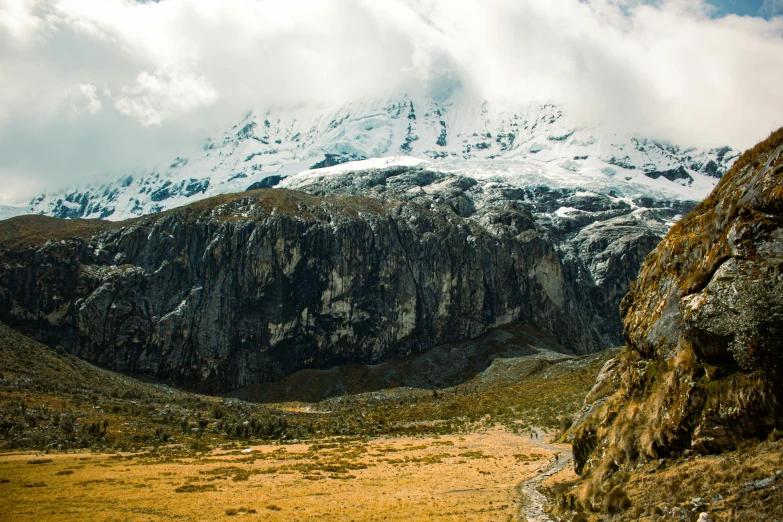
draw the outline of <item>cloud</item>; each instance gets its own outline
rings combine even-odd
[[[77,116],[83,113],[94,114],[102,110],[102,103],[98,97],[97,91],[97,87],[91,84],[78,84],[67,89],[66,93],[66,97],[70,102],[70,111],[72,116]]]
[[[202,106],[213,104],[218,98],[218,93],[209,81],[203,76],[196,76],[191,73],[159,72],[152,74],[141,72],[137,78],[136,85],[122,88],[120,96],[115,100],[115,106],[119,112],[138,120],[143,126],[160,125],[163,120]]]
[[[763,0],[760,17],[730,15],[714,19],[715,9],[703,0],[491,0],[163,0],[155,3],[130,0],[0,0],[0,176],[23,176],[47,186],[66,180],[78,182],[162,161],[189,150],[210,132],[227,128],[249,109],[302,104],[326,104],[402,90],[444,98],[459,90],[473,97],[515,103],[546,99],[564,104],[571,114],[621,130],[633,130],[686,145],[751,145],[783,122],[783,22],[780,0]]]
[[[783,15],[783,0],[764,0],[759,10],[760,15],[768,18]]]
[[[24,42],[31,38],[41,29],[44,24],[44,20],[32,12],[32,9],[35,4],[34,0],[3,0],[0,4],[0,27],[14,40],[18,42]]]

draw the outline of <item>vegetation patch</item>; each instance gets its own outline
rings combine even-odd
[[[174,489],[175,493],[197,493],[209,491],[217,491],[217,486],[210,484],[188,484],[181,486]]]

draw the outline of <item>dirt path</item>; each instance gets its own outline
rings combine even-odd
[[[546,435],[540,428],[534,428],[537,437],[531,439],[531,443],[545,449],[556,452],[560,457],[542,468],[537,475],[518,484],[518,491],[528,499],[521,504],[519,511],[519,518],[530,522],[551,522],[551,518],[546,515],[543,509],[546,503],[546,497],[538,491],[538,487],[542,481],[563,469],[572,459],[572,453],[564,448],[552,445],[544,442]]]

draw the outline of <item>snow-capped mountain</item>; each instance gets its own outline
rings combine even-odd
[[[513,109],[483,102],[453,98],[446,101],[414,100],[405,94],[382,99],[372,99],[330,108],[300,108],[248,113],[240,122],[221,135],[207,139],[200,149],[173,159],[170,163],[128,175],[107,183],[84,186],[34,198],[30,211],[61,217],[85,217],[118,220],[171,208],[214,195],[275,186],[288,177],[283,185],[293,186],[328,167],[351,162],[336,171],[384,166],[423,164],[432,171],[468,171],[473,178],[496,179],[513,185],[582,188],[600,192],[612,192],[630,197],[647,194],[680,200],[699,200],[706,196],[739,153],[730,147],[709,150],[687,149],[634,135],[602,132],[599,127],[582,125],[570,119],[555,104],[529,104]]]
[[[20,206],[0,205],[0,220],[8,219],[15,216],[30,213],[31,209],[26,206]]]

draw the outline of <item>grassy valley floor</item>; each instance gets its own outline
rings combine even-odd
[[[416,357],[373,366],[307,372],[306,378],[295,375],[274,386],[253,387],[222,398],[190,393],[160,383],[99,369],[58,349],[46,347],[0,323],[0,520],[418,520],[523,520],[527,501],[521,489],[526,481],[552,466],[558,450],[540,445],[544,437],[530,438],[533,427],[544,427],[554,434],[580,403],[612,351],[588,357],[573,357],[527,328],[500,329],[470,343],[443,347]],[[344,390],[340,396],[327,397],[334,387]],[[305,396],[291,396],[298,386]],[[309,389],[302,388],[308,380],[317,384]]]
[[[573,512],[566,500],[579,484],[568,459],[570,447],[545,443],[568,424],[603,365],[617,350],[586,357],[570,356],[529,328],[517,327],[496,330],[477,340],[438,348],[424,354],[371,367],[355,365],[328,370],[308,370],[277,383],[251,387],[223,397],[194,394],[156,382],[99,369],[58,349],[44,346],[0,323],[0,520],[529,520],[670,520],[695,521],[703,510],[715,520],[783,520],[783,440],[751,441],[737,451],[715,456],[692,456],[650,462],[624,477],[622,495],[590,512]]]
[[[262,520],[419,520],[517,520],[520,506],[519,484],[553,462],[553,452],[533,444],[527,435],[516,435],[500,427],[459,436],[389,437],[331,440],[309,443],[253,445],[199,452],[160,448],[156,451],[128,454],[58,454],[54,455],[8,454],[0,457],[0,502],[3,520],[211,520],[231,519]]]

